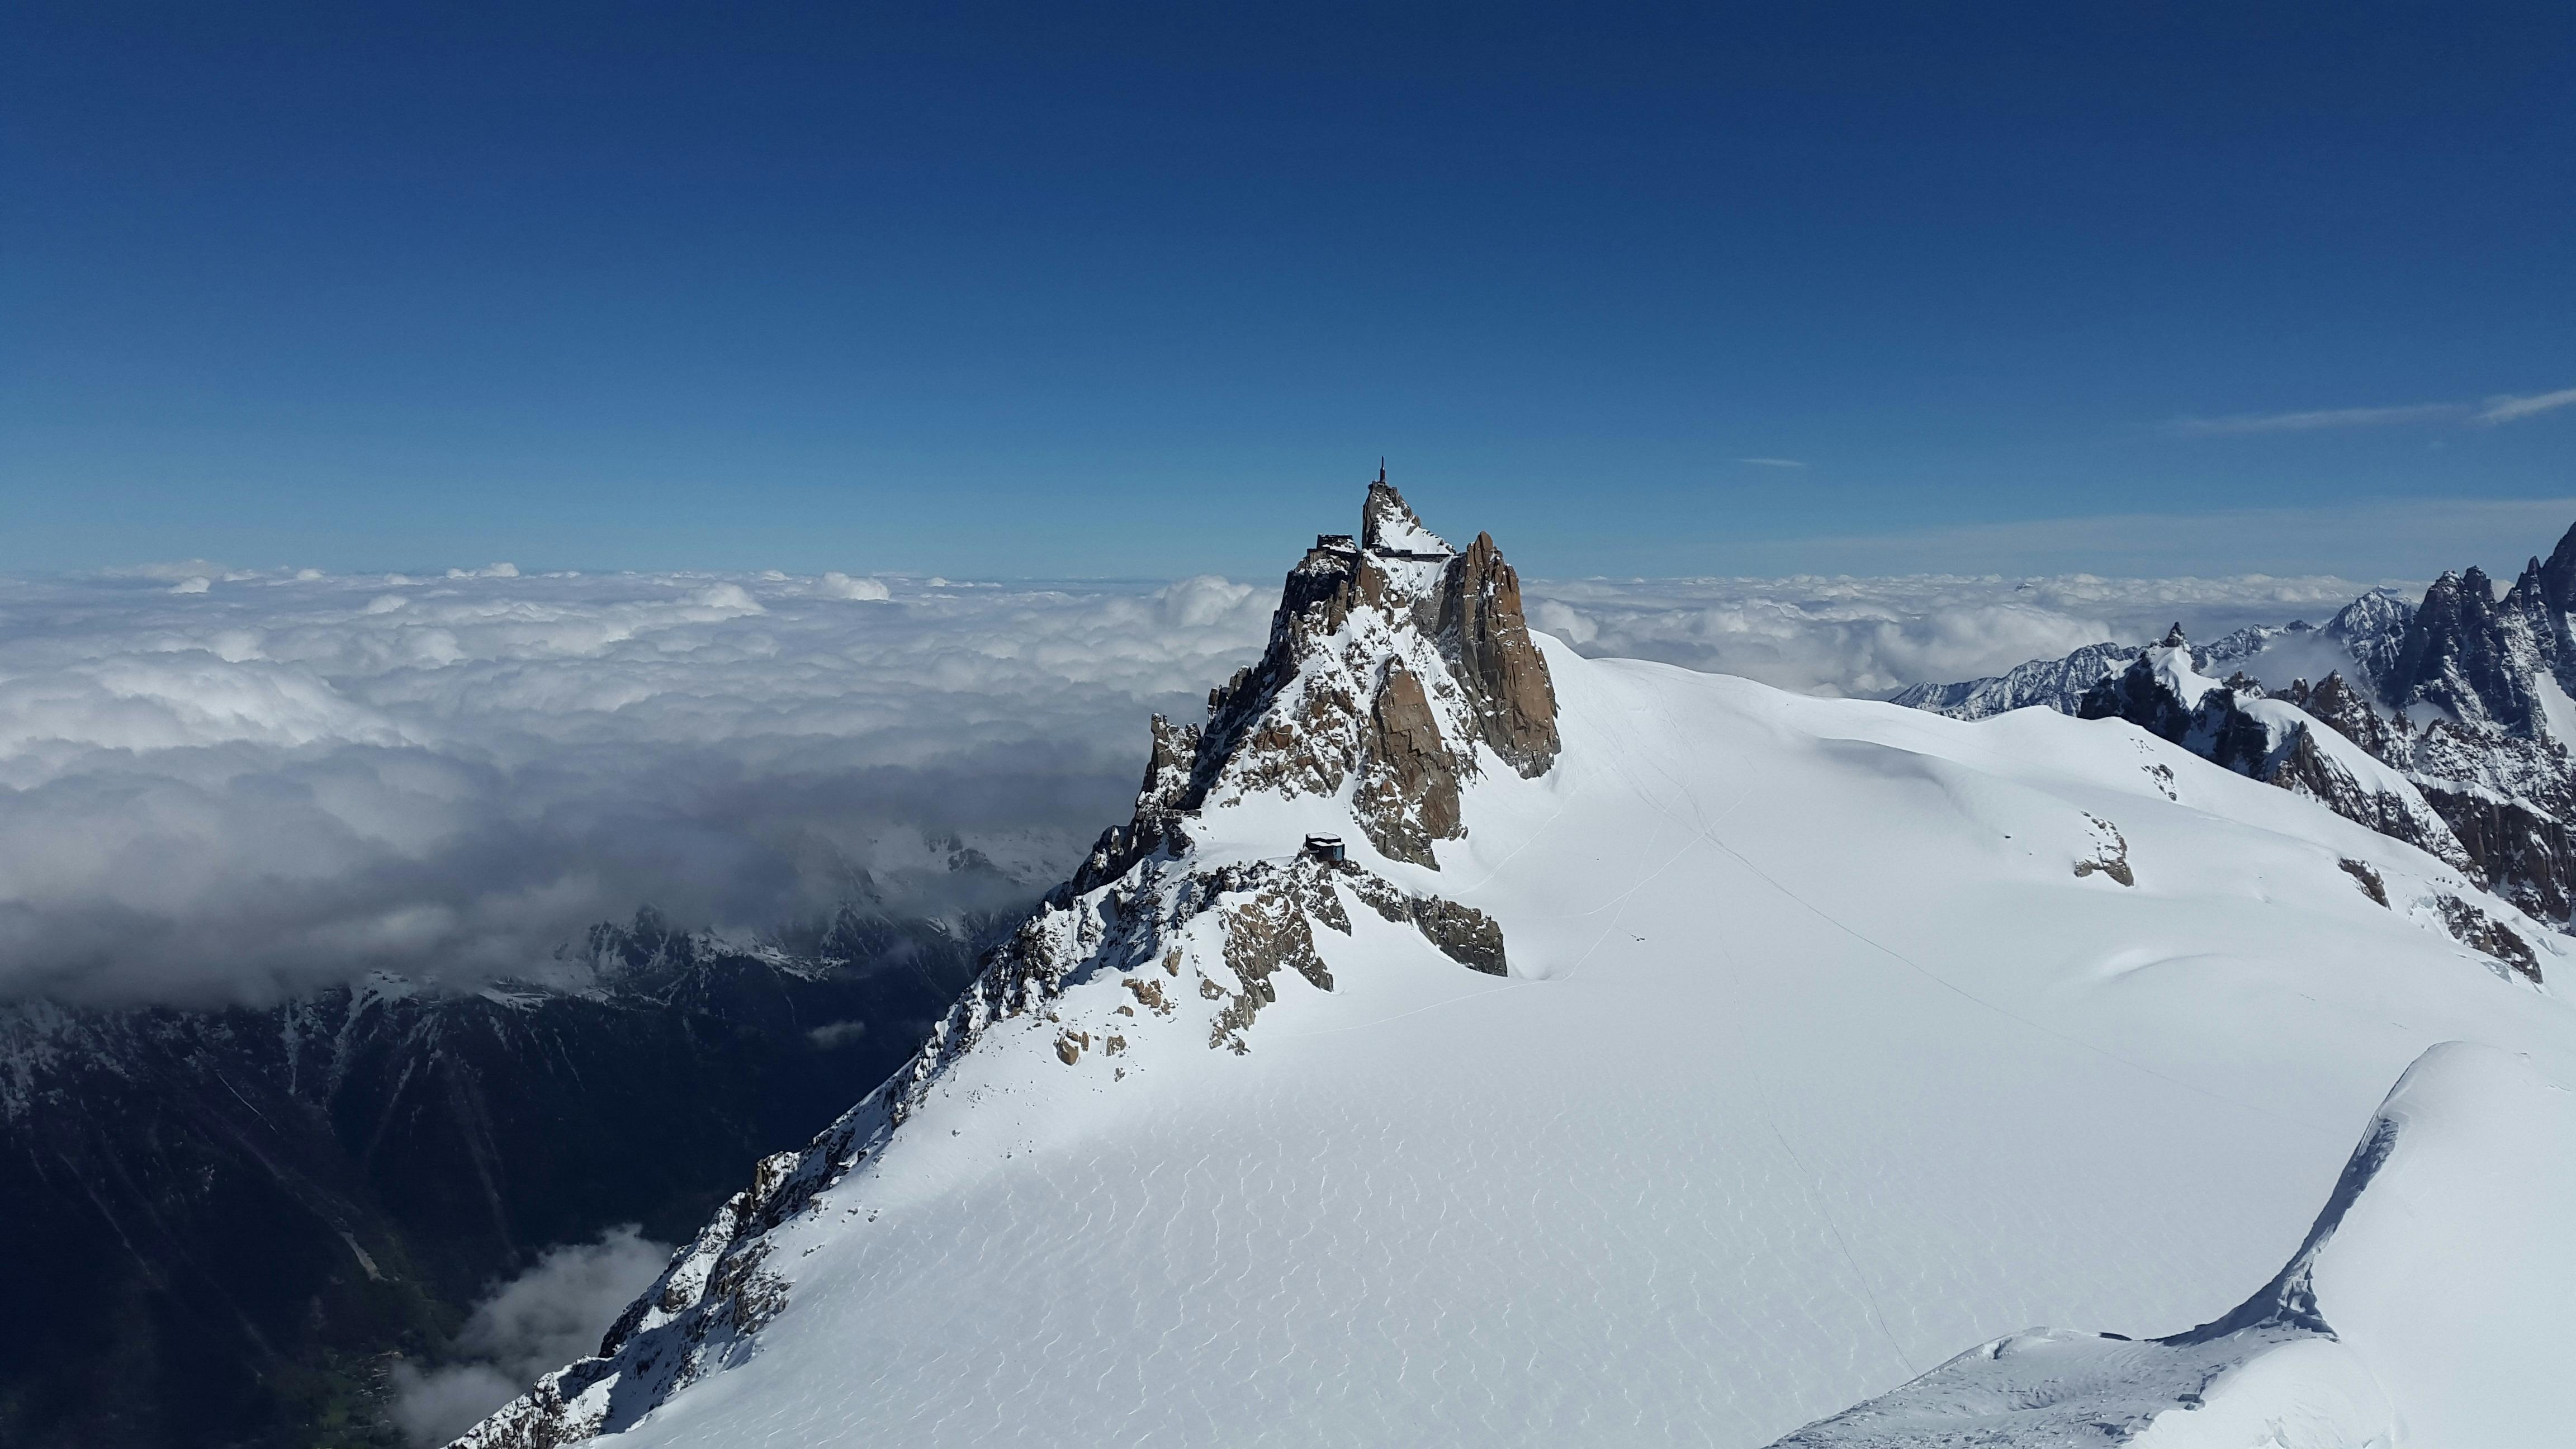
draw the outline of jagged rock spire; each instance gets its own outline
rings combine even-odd
[[[2489,578],[2478,566],[2456,573],[2446,571],[2433,582],[2409,622],[2386,683],[2385,698],[2395,708],[2430,702],[2460,721],[2493,722],[2514,733],[2529,734],[2537,725],[2534,686],[2537,674],[2547,669],[2553,640],[2541,600],[2527,596],[2520,587],[2499,602]]]
[[[1454,552],[1444,539],[1429,530],[1395,488],[1386,482],[1382,465],[1379,478],[1370,484],[1364,505],[1360,542],[1364,550],[1411,558],[1445,558]]]
[[[2527,570],[2541,599],[2553,610],[2562,615],[2576,609],[2576,526],[2572,526],[2561,538],[2545,562],[2535,560],[2533,567]]]
[[[1526,627],[1517,577],[1487,533],[1481,533],[1445,574],[1436,631],[1443,653],[1454,662],[1475,701],[1482,738],[1499,756],[1530,778],[1544,773],[1560,749],[1553,687],[1544,659]]]
[[[1526,778],[1545,774],[1561,748],[1552,680],[1523,615],[1517,577],[1488,534],[1461,554],[1432,532],[1383,476],[1368,487],[1356,548],[1348,536],[1324,535],[1289,574],[1262,659],[1210,694],[1208,723],[1198,728],[1156,720],[1152,761],[1132,824],[1107,833],[1069,889],[1088,890],[1154,850],[1186,840],[1185,816],[1229,795],[1258,790],[1293,796],[1334,796],[1348,782],[1357,826],[1381,854],[1437,868],[1432,842],[1462,836],[1461,792],[1484,771],[1478,745]]]

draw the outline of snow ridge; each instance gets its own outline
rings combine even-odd
[[[2302,1245],[2270,1283],[2228,1314],[2183,1333],[2140,1342],[2118,1334],[2032,1329],[1980,1345],[1897,1389],[1786,1436],[1774,1449],[2068,1449],[2072,1446],[2151,1445],[2171,1449],[2377,1449],[2408,1442],[2541,1443],[2564,1419],[2566,1390],[2520,1379],[2513,1364],[2484,1365],[2461,1382],[2428,1383],[2422,1346],[2390,1321],[2424,1312],[2420,1298],[2447,1299],[2465,1243],[2482,1231],[2473,1205],[2508,1184],[2524,1211],[2566,1201],[2576,1176],[2565,1166],[2573,1139],[2565,1089],[2543,1080],[2525,1061],[2489,1047],[2453,1041],[2432,1047],[2407,1069],[2373,1117]],[[2517,1286],[2493,1299],[2441,1304],[2436,1320],[2464,1310],[2497,1318],[2504,1333],[2539,1338],[2520,1356],[2559,1359],[2554,1307],[2576,1284],[2566,1243],[2553,1240],[2513,1265]],[[2425,1430],[2468,1420],[2483,1433],[2457,1439],[2426,1436]],[[2358,1223],[2360,1243],[2341,1243],[2347,1222]],[[2349,1311],[2354,1333],[2339,1332],[2333,1320]]]
[[[2350,818],[2432,851],[2559,930],[2576,929],[2576,658],[2576,529],[2568,531],[2545,562],[2535,556],[2501,597],[2480,568],[2442,574],[2415,606],[2383,590],[2361,595],[2320,628],[2243,629],[2191,653],[2195,671],[2227,670],[2240,703],[2269,693],[2276,703],[2229,712],[2192,733],[2151,724],[2143,694],[2124,707],[2100,691],[2121,679],[2106,653],[2125,646],[2090,646],[2058,661],[2032,661],[1996,678],[1908,688],[1893,702],[1962,718],[1981,718],[2011,708],[2039,705],[2086,717],[2118,714],[2205,754],[2232,747],[2224,725],[2246,716],[2274,716],[2264,730],[2275,747],[2291,743],[2300,757],[2290,769],[2277,760],[2252,768],[2244,748],[2219,763],[2313,796]],[[2403,790],[2363,785],[2376,772],[2404,777]],[[2304,711],[2303,720],[2276,717],[2284,705]]]
[[[1437,873],[1436,842],[1461,838],[1460,792],[1493,770],[1542,776],[1558,754],[1553,686],[1520,614],[1517,578],[1486,534],[1461,555],[1427,530],[1383,477],[1369,488],[1360,537],[1324,535],[1289,574],[1264,658],[1212,693],[1204,727],[1153,719],[1148,767],[1131,822],[1105,832],[1085,863],[989,960],[912,1060],[801,1151],[773,1154],[606,1335],[599,1354],[555,1372],[458,1441],[462,1449],[549,1448],[620,1430],[703,1377],[742,1360],[793,1289],[771,1265],[772,1232],[886,1147],[954,1067],[1006,1023],[1050,1031],[1053,1055],[1067,1068],[1098,1061],[1123,1078],[1118,1060],[1153,1036],[1182,1033],[1215,1049],[1247,1054],[1249,1029],[1289,976],[1328,993],[1336,981],[1315,947],[1318,931],[1352,936],[1357,912],[1409,931],[1457,966],[1495,977],[1509,972],[1501,928],[1483,912],[1401,884],[1384,872],[1400,865]],[[1274,859],[1201,861],[1190,834],[1203,811],[1289,805],[1307,827],[1355,827],[1370,848],[1310,846]],[[1069,989],[1109,981],[1125,998],[1095,1023],[1060,1005]]]

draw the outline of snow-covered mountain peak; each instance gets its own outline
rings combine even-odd
[[[2142,656],[2143,667],[2187,710],[2197,708],[2209,690],[2218,687],[2218,682],[2200,674],[2181,623],[2174,623],[2160,643],[2145,650]]]
[[[771,1157],[588,1358],[553,1374],[464,1440],[469,1449],[578,1444],[612,1433],[647,1446],[1073,1443],[1764,1443],[2007,1329],[2042,1320],[2186,1326],[2280,1268],[2389,1078],[2435,1040],[2488,1041],[2569,1082],[2561,938],[2473,883],[2409,779],[2246,681],[2209,682],[2173,649],[2112,679],[2106,705],[2150,729],[2029,709],[1975,724],[1631,660],[1590,659],[1526,632],[1514,576],[1487,537],[1458,553],[1396,548],[1364,518],[1359,535],[1325,537],[1290,571],[1263,659],[1213,694],[1204,724],[1157,723],[1136,814],[994,954],[912,1060],[802,1152]]]
[[[1461,792],[1499,767],[1530,778],[1544,773],[1559,751],[1553,686],[1523,617],[1517,576],[1486,534],[1462,554],[1449,549],[1382,478],[1369,487],[1360,536],[1323,535],[1288,574],[1263,657],[1210,694],[1207,722],[1189,726],[1156,716],[1147,773],[1131,823],[1104,835],[1073,884],[1083,891],[1115,878],[1149,855],[1187,846],[1190,816],[1254,798],[1311,803],[1312,829],[1332,831],[1347,823],[1386,859],[1439,869],[1433,843],[1462,837]]]
[[[1546,777],[1561,751],[1554,683],[1522,616],[1518,578],[1487,534],[1462,553],[1449,549],[1382,479],[1370,486],[1360,536],[1323,535],[1288,574],[1263,658],[1212,692],[1204,725],[1153,718],[1147,768],[1131,822],[1105,832],[1082,868],[997,950],[914,1059],[801,1153],[776,1154],[610,1332],[602,1355],[552,1375],[462,1442],[478,1449],[571,1441],[611,1428],[741,1354],[785,1301],[790,1283],[765,1265],[775,1231],[841,1178],[890,1150],[900,1128],[961,1088],[976,1102],[999,1081],[1060,1083],[1065,1067],[1094,1089],[1211,1054],[1248,1055],[1256,1016],[1290,991],[1335,992],[1340,984],[1320,945],[1353,941],[1381,966],[1399,960],[1397,990],[1457,989],[1510,972],[1502,927],[1486,912],[1430,892],[1442,866],[1434,845],[1466,839],[1469,794]]]
[[[1445,540],[1427,528],[1394,487],[1386,483],[1383,467],[1378,478],[1370,485],[1364,507],[1362,529],[1359,539],[1362,548],[1382,555],[1409,556],[1444,559],[1455,551]]]

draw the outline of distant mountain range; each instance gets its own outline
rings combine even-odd
[[[2189,646],[2177,631],[2156,647],[2103,643],[1984,679],[1907,688],[1893,702],[1969,720],[2036,705],[2087,718],[2121,717],[2232,769],[2309,795],[2342,814],[2425,848],[2543,921],[2567,930],[2576,904],[2576,597],[2576,529],[2544,559],[2535,556],[2502,594],[2478,567],[2442,574],[2415,605],[2383,591],[2364,595],[2323,625],[2240,630],[2206,646]],[[2385,772],[2399,778],[2365,788],[2357,777]]]
[[[383,976],[262,1009],[72,1008],[33,1002],[0,1008],[0,1217],[12,1246],[8,1313],[0,1314],[0,1443],[32,1449],[149,1449],[386,1444],[387,1369],[398,1355],[435,1364],[474,1299],[548,1248],[628,1221],[665,1240],[693,1232],[752,1160],[809,1135],[909,1056],[1015,915],[938,922],[850,910],[786,943],[740,945],[672,929],[648,910],[627,926],[597,928],[550,985],[511,981],[459,992]]]

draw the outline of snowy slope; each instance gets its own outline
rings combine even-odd
[[[2496,1048],[2453,1042],[2432,1047],[2401,1079],[2370,1124],[2306,1241],[2277,1277],[2235,1311],[2188,1333],[2146,1343],[2118,1335],[2035,1330],[1981,1345],[1900,1389],[1789,1436],[1780,1449],[1925,1449],[1938,1445],[2052,1446],[2130,1444],[2175,1449],[2287,1446],[2291,1449],[2366,1449],[2397,1444],[2538,1445],[2563,1440],[2576,1400],[2566,1306],[2576,1294],[2576,1120],[2568,1092]]]
[[[1383,854],[1349,777],[1328,793],[1239,775],[1179,816],[1185,845],[1069,891],[1038,924],[1061,971],[1009,977],[920,1068],[872,1097],[800,1160],[776,1159],[622,1325],[612,1357],[574,1366],[464,1441],[486,1447],[605,1432],[621,1445],[1140,1443],[1763,1444],[2022,1324],[2073,1322],[2171,1334],[2241,1296],[2293,1255],[2387,1083],[2436,1041],[2486,1041],[2576,1082],[2566,1007],[2451,934],[2463,903],[2558,968],[2566,944],[2436,859],[2119,722],[2026,711],[1974,724],[1872,702],[1818,700],[1648,663],[1584,659],[1542,640],[1562,749],[1532,778],[1473,743],[1455,833],[1432,832],[1427,865]],[[1386,907],[1389,892],[1482,912],[1502,927],[1509,975],[1472,971]],[[1273,941],[1302,921],[1323,968],[1243,976],[1242,933]],[[1405,598],[1345,635],[1420,661]],[[1292,862],[1300,837],[1324,829],[1348,841],[1350,871]]]
[[[2233,768],[2311,795],[2341,813],[2441,855],[2533,917],[2576,934],[2576,655],[2576,528],[2543,561],[2535,556],[2501,597],[2478,567],[2439,576],[2416,606],[2381,590],[2356,598],[2323,626],[2248,627],[2190,652],[2200,674],[2225,674],[2228,700],[2201,708],[2197,725],[2240,724],[2291,745],[2293,754],[2251,755],[2224,729],[2157,729],[2150,679],[2108,669],[2098,645],[2057,660],[2034,660],[1998,678],[1908,688],[1892,701],[1969,720],[2009,707],[2039,705],[2086,718],[2114,711]],[[2409,789],[2373,786],[2363,755],[2406,779]]]

